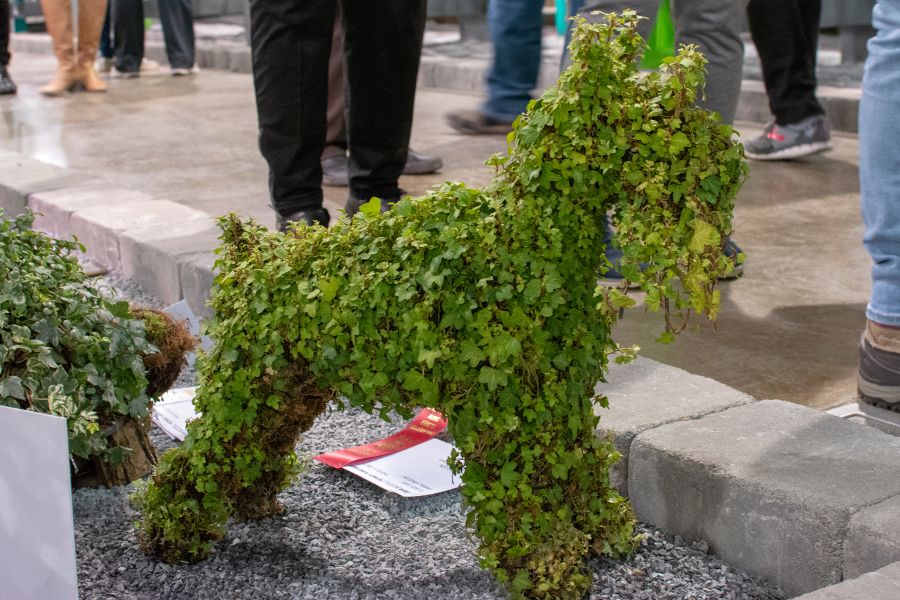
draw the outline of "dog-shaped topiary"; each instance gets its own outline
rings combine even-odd
[[[482,190],[451,183],[419,199],[403,199],[382,215],[375,199],[356,217],[328,229],[301,226],[284,236],[232,217],[226,218],[213,299],[215,348],[202,360],[197,406],[204,416],[190,424],[185,444],[165,454],[151,482],[136,496],[144,517],[138,528],[144,550],[169,562],[201,560],[223,534],[227,518],[261,518],[280,512],[275,493],[290,483],[296,470],[295,441],[333,401],[407,416],[414,406],[431,405],[445,414],[459,454],[451,465],[461,474],[469,524],[480,541],[479,558],[517,598],[580,598],[591,582],[583,561],[589,553],[624,555],[634,548],[633,517],[627,502],[609,485],[608,469],[619,456],[610,442],[597,437],[595,383],[603,380],[609,354],[618,350],[609,333],[621,307],[632,301],[617,290],[597,286],[597,278],[610,266],[604,258],[604,223],[609,212],[624,256],[618,270],[643,286],[649,306],[672,312],[690,309],[714,316],[719,304],[714,280],[735,266],[722,252],[725,234],[730,233],[733,202],[744,173],[741,148],[713,115],[692,106],[696,88],[702,84],[704,59],[687,47],[655,73],[640,75],[634,66],[644,44],[634,31],[633,12],[599,24],[579,23],[572,42],[573,65],[514,125],[507,157],[493,156],[494,182]]]

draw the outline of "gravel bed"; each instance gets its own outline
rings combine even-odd
[[[382,490],[350,474],[313,462],[308,471],[279,497],[287,510],[280,516],[253,523],[231,523],[225,538],[216,546],[210,558],[196,565],[171,566],[148,559],[138,548],[133,523],[139,516],[127,501],[132,486],[78,491],[73,495],[80,599],[226,599],[361,600],[428,598],[436,600],[501,599],[506,597],[489,573],[477,567],[476,546],[464,527],[464,511],[458,491],[410,500]],[[725,599],[732,600],[784,598],[783,593],[761,580],[739,572],[707,553],[706,542],[688,542],[640,524],[645,540],[630,561],[592,560],[589,564],[594,576],[590,599]],[[398,431],[404,421],[398,417],[388,423],[357,409],[328,413],[298,442],[297,451],[304,456],[371,441]],[[149,305],[159,305],[139,288],[116,277],[106,277],[125,297]],[[162,450],[175,444],[157,429],[152,438]],[[183,374],[181,384],[191,384],[192,372]]]

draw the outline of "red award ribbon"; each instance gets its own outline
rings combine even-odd
[[[326,453],[314,457],[314,459],[332,467],[340,469],[351,464],[396,453],[429,440],[444,430],[447,426],[447,420],[438,412],[428,407],[420,411],[409,425],[399,432],[391,436],[372,443]]]

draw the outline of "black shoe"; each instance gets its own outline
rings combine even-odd
[[[291,224],[301,222],[309,226],[320,224],[325,227],[329,225],[330,217],[328,211],[322,207],[316,209],[302,210],[283,216],[276,214],[276,227],[281,232],[288,232]]]
[[[361,206],[367,203],[371,199],[361,199],[357,198],[352,195],[349,195],[345,207],[345,212],[348,217],[352,217],[359,212]],[[388,199],[380,199],[382,213],[388,212],[391,208],[393,204],[397,202],[403,194],[400,196]]]
[[[17,86],[13,81],[10,76],[5,65],[1,65],[0,68],[0,95],[16,94],[17,90]]]
[[[321,163],[323,178],[323,184],[328,186],[347,187],[349,183],[348,165],[349,161],[346,155],[339,154],[323,159]],[[433,173],[442,168],[443,162],[440,157],[423,154],[417,152],[409,147],[403,173],[405,175],[421,175]]]

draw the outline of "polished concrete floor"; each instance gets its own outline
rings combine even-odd
[[[735,238],[749,257],[744,278],[723,284],[722,312],[715,326],[698,320],[669,347],[653,343],[662,326],[661,316],[637,310],[627,314],[615,332],[620,343],[642,345],[644,355],[726,383],[761,399],[777,398],[825,409],[855,398],[856,349],[869,289],[869,260],[861,245],[862,227],[858,209],[857,142],[854,137],[837,135],[833,151],[799,163],[751,163],[751,174],[738,200]],[[267,170],[256,148],[256,118],[250,76],[208,70],[188,79],[163,76],[111,81],[108,94],[76,94],[54,99],[43,98],[36,90],[51,74],[55,62],[48,56],[18,53],[10,69],[21,90],[16,97],[0,97],[0,147],[60,166],[90,172],[121,186],[132,188],[218,215],[233,210],[271,225],[275,220],[267,204]],[[443,114],[452,109],[478,107],[479,97],[424,89],[419,93],[412,144],[417,150],[442,155],[446,167],[437,175],[404,178],[402,185],[412,193],[420,193],[445,179],[460,180],[477,187],[488,182],[491,172],[482,163],[493,153],[506,149],[503,137],[474,138],[457,135],[444,124]],[[326,199],[332,208],[342,205],[346,190],[326,187]],[[739,124],[744,135],[756,135],[762,124]]]

